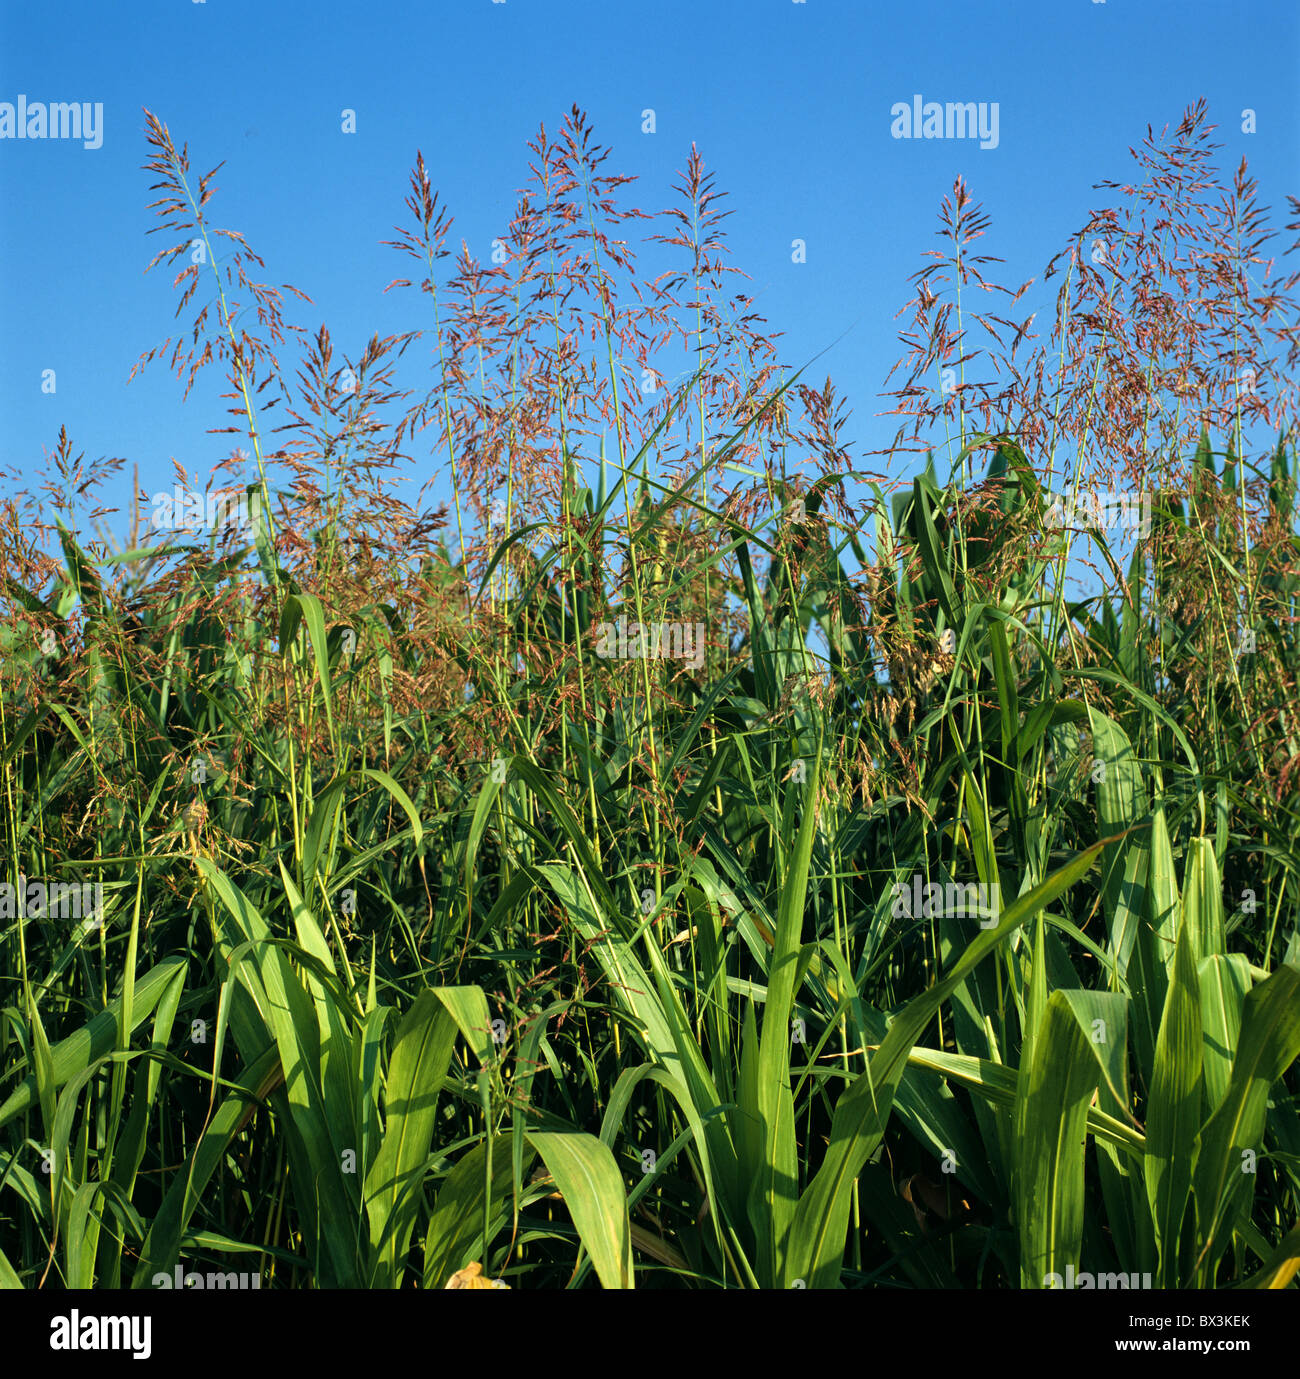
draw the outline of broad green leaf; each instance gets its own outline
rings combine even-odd
[[[814,757],[803,796],[803,816],[781,890],[774,948],[768,971],[767,999],[764,1006],[757,1072],[758,1114],[764,1137],[764,1151],[757,1176],[751,1182],[748,1204],[759,1247],[760,1278],[773,1287],[780,1275],[786,1236],[799,1196],[798,1157],[794,1131],[794,1106],[790,1083],[791,1022],[809,871],[818,807],[820,774],[818,757]]]
[[[634,1288],[630,1227],[624,1183],[609,1148],[593,1135],[533,1131],[528,1134],[529,1141],[541,1157],[556,1184],[603,1288]]]
[[[1062,989],[1059,993],[1079,1024],[1085,1039],[1097,1062],[1100,1078],[1119,1107],[1126,1108],[1130,1105],[1127,1081],[1128,1054],[1127,1027],[1128,1000],[1118,993],[1093,991],[1082,989]]]
[[[1217,1258],[1226,1246],[1233,1224],[1252,1198],[1257,1156],[1262,1145],[1270,1089],[1300,1054],[1300,970],[1285,964],[1245,997],[1240,1038],[1223,1102],[1201,1129],[1194,1183],[1199,1254],[1196,1262],[1202,1285],[1210,1287]]]
[[[221,903],[228,960],[237,980],[254,1003],[264,1030],[277,1043],[284,1077],[284,1092],[298,1137],[291,1173],[300,1210],[317,1210],[327,1257],[317,1262],[341,1287],[356,1283],[362,1266],[357,1174],[344,1172],[345,1154],[358,1148],[347,1141],[353,1129],[350,1117],[341,1125],[331,1116],[321,1079],[322,1057],[320,1028],[312,999],[281,944],[274,941],[264,918],[248,898],[209,857],[195,859],[201,874]],[[248,1041],[260,1053],[263,1040]]]
[[[450,1277],[477,1256],[484,1246],[484,1224],[486,1216],[489,1239],[504,1221],[514,1175],[509,1137],[504,1135],[495,1138],[489,1201],[485,1203],[488,1148],[485,1142],[464,1153],[440,1186],[424,1239],[424,1288],[443,1288]],[[532,1162],[532,1152],[525,1154],[524,1167]]]
[[[1019,1076],[1015,1069],[986,1059],[916,1046],[909,1055],[909,1064],[936,1072],[977,1092],[995,1104],[1010,1107],[1015,1105]],[[1140,1162],[1144,1155],[1145,1139],[1140,1131],[1090,1106],[1087,1119],[1087,1130],[1099,1141],[1123,1150],[1130,1159]]]
[[[396,1287],[417,1217],[420,1187],[435,1127],[437,1100],[451,1061],[458,1026],[435,992],[425,988],[399,1024],[390,1061],[385,1098],[385,1132],[378,1154],[366,1177],[364,1199],[369,1225],[372,1260],[369,1287]]]
[[[49,1076],[51,1094],[88,1065],[112,1052],[116,1046],[118,1024],[120,1017],[120,1000],[114,1000],[81,1029],[49,1048]],[[179,970],[185,970],[187,960],[182,956],[175,956],[164,960],[136,981],[132,1013],[132,1033],[149,1016]],[[37,1077],[33,1074],[15,1089],[0,1109],[0,1127],[38,1102]],[[53,1120],[53,1105],[51,1101],[49,1119]]]
[[[1183,1287],[1180,1251],[1183,1224],[1193,1177],[1201,1115],[1202,1027],[1193,931],[1185,917],[1178,936],[1173,974],[1158,1037],[1147,1112],[1145,1181],[1159,1259],[1158,1287]]]
[[[832,1121],[830,1143],[824,1162],[800,1200],[792,1228],[785,1283],[801,1279],[807,1287],[827,1288],[838,1284],[854,1180],[882,1139],[895,1092],[906,1066],[908,1055],[938,1008],[979,963],[1050,902],[1087,873],[1110,840],[1105,839],[1081,853],[1005,909],[997,926],[975,937],[948,977],[908,1003],[895,1019],[867,1067],[840,1096]]]
[[[1078,1267],[1084,1222],[1084,1162],[1088,1105],[1099,1083],[1099,1065],[1083,1028],[1061,990],[1049,997],[1030,1066],[1020,1070],[1016,1116],[1015,1175],[1015,1215],[1020,1244],[1021,1287],[1033,1289],[1062,1285],[1048,1281],[1055,1275],[1063,1277],[1067,1266]]]
[[[1229,1084],[1234,1053],[1238,1046],[1243,1003],[1252,985],[1249,959],[1243,954],[1216,954],[1201,960],[1197,972],[1201,1003],[1204,1083],[1207,1109],[1212,1114],[1221,1104]]]
[[[1225,924],[1222,894],[1222,882],[1212,839],[1200,838],[1190,841],[1182,897],[1184,919],[1189,928],[1189,936],[1196,963],[1210,956],[1223,956],[1226,951]]]

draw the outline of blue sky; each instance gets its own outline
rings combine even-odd
[[[993,222],[980,247],[1007,260],[995,276],[1012,286],[1037,276],[1101,197],[1090,184],[1129,176],[1128,149],[1204,95],[1230,168],[1245,154],[1281,229],[1300,151],[1300,7],[1291,0],[1013,0],[879,5],[860,0],[504,0],[436,0],[423,4],[222,0],[0,5],[0,100],[103,102],[102,147],[52,140],[0,139],[0,468],[30,469],[66,425],[76,451],[137,461],[145,488],[170,487],[172,457],[205,474],[233,439],[204,434],[225,421],[215,369],[182,405],[182,386],[159,364],[126,386],[135,359],[172,332],[175,299],[164,274],[141,275],[164,237],[150,236],[142,106],[155,111],[203,172],[223,160],[213,220],[241,231],[266,262],[265,279],[302,288],[314,304],[290,303],[290,318],[310,329],[327,322],[339,349],[357,353],[369,337],[428,326],[414,294],[381,293],[405,264],[383,241],[399,221],[415,150],[422,149],[459,238],[484,260],[527,175],[526,141],[579,103],[613,154],[606,168],[639,178],[626,199],[649,210],[665,205],[694,140],[728,198],[731,261],[745,269],[786,362],[797,367],[832,345],[809,373],[819,383],[829,372],[854,413],[847,433],[855,455],[885,443],[896,427],[878,393],[899,353],[897,316],[936,229],[938,204],[961,173]],[[902,141],[891,137],[891,105],[913,97],[999,103],[998,147],[967,140]],[[1257,133],[1240,133],[1240,111],[1257,111]],[[356,110],[356,134],[340,133],[342,109]],[[807,262],[791,263],[793,239],[806,240]],[[656,133],[641,133],[644,108],[656,111]],[[1049,293],[1031,288],[1030,305],[1048,306]],[[46,369],[55,370],[56,392],[41,392]]]

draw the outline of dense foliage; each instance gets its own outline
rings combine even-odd
[[[84,510],[115,466],[86,467],[61,435],[54,478],[0,506],[0,1279],[23,1286],[151,1286],[177,1267],[252,1272],[264,1286],[552,1286],[1040,1288],[1079,1273],[1149,1275],[1147,1286],[1290,1286],[1300,1261],[1300,845],[1293,283],[1257,275],[1265,232],[1246,171],[1219,181],[1201,108],[1136,154],[1141,172],[1051,266],[1061,283],[1048,341],[982,306],[984,221],[961,182],[943,208],[944,248],[919,275],[886,471],[853,467],[842,403],[781,369],[749,296],[730,294],[719,198],[694,151],[669,211],[626,211],[581,113],[533,144],[533,177],[493,266],[445,248],[450,228],[419,159],[396,248],[415,260],[435,383],[418,397],[394,382],[413,332],[338,362],[329,332],[295,333],[242,238],[211,225],[213,185],[150,117],[156,207],[193,327],[158,351],[187,383],[221,365],[241,442],[221,503],[139,505],[124,550]],[[624,236],[645,219],[671,271],[650,282]],[[1088,501],[1119,494],[1144,516],[1127,534]],[[896,478],[941,435],[950,473]],[[437,471],[447,504],[402,498],[407,477]],[[69,882],[101,899],[68,916]]]

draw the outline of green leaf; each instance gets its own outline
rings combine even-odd
[[[916,1046],[909,1055],[909,1064],[933,1071],[978,1092],[994,1104],[1010,1107],[1016,1103],[1019,1078],[1016,1070],[990,1060]],[[1089,1108],[1086,1128],[1098,1141],[1122,1150],[1133,1160],[1139,1161],[1144,1157],[1145,1140],[1141,1132],[1095,1108]]]
[[[583,1133],[528,1132],[529,1141],[542,1158],[563,1199],[603,1287],[630,1289],[634,1287],[630,1225],[623,1181],[610,1149],[594,1136]]]
[[[337,1286],[355,1285],[362,1260],[356,1176],[343,1171],[343,1153],[360,1147],[347,1141],[354,1129],[350,1116],[340,1124],[336,1095],[333,1116],[324,1092],[321,1029],[311,996],[291,964],[281,941],[276,941],[256,906],[208,857],[197,857],[196,866],[221,903],[227,963],[259,1014],[263,1033],[251,1041],[259,1054],[265,1035],[275,1039],[284,1075],[284,1094],[297,1138],[291,1170],[300,1211],[317,1212],[327,1254],[313,1262]],[[239,1040],[246,1058],[252,1051],[248,1030]]]
[[[1211,956],[1224,955],[1226,951],[1225,922],[1222,894],[1222,884],[1212,839],[1200,838],[1190,841],[1183,890],[1183,912],[1196,962]]]
[[[1173,972],[1158,1037],[1147,1110],[1145,1179],[1159,1259],[1158,1287],[1167,1288],[1183,1286],[1180,1252],[1183,1224],[1195,1166],[1201,1102],[1202,1037],[1200,1001],[1192,932],[1186,918],[1179,931]]]
[[[794,1106],[790,1083],[791,1022],[811,854],[816,827],[820,774],[818,759],[815,755],[804,793],[802,821],[784,879],[778,909],[775,945],[769,965],[757,1070],[757,1107],[765,1148],[749,1192],[748,1204],[759,1245],[760,1279],[769,1287],[780,1277],[786,1235],[795,1212],[799,1193],[798,1156],[794,1132]]]
[[[1234,1053],[1238,1046],[1243,1004],[1252,985],[1249,959],[1243,954],[1216,954],[1201,960],[1197,972],[1201,1001],[1201,1020],[1203,1035],[1203,1067],[1206,1102],[1209,1113],[1213,1113],[1221,1104],[1229,1084]]]
[[[827,1156],[799,1203],[792,1229],[786,1283],[801,1279],[808,1287],[831,1288],[838,1282],[851,1205],[853,1182],[882,1139],[895,1092],[906,1066],[909,1053],[939,1007],[979,963],[1049,903],[1088,872],[1110,839],[1105,839],[1081,853],[1005,909],[996,927],[976,935],[948,977],[908,1003],[894,1020],[882,1044],[869,1061],[867,1070],[852,1082],[835,1107]]]
[[[330,737],[332,741],[335,735],[328,653],[328,641],[325,626],[323,606],[315,595],[303,593],[287,595],[281,612],[280,629],[280,646],[286,654],[292,646],[299,624],[305,621],[309,633],[317,677],[320,683]]]
[[[151,1287],[154,1273],[172,1270],[179,1261],[181,1238],[208,1182],[224,1161],[230,1143],[257,1106],[259,1099],[282,1081],[278,1051],[273,1045],[243,1070],[232,1091],[217,1108],[186,1165],[176,1172],[146,1236],[132,1281],[132,1288]]]
[[[464,1154],[444,1180],[431,1213],[424,1245],[424,1288],[443,1288],[450,1277],[475,1258],[484,1241],[484,1219],[488,1221],[488,1239],[498,1231],[505,1218],[506,1205],[514,1180],[509,1136],[500,1135],[493,1142],[491,1195],[489,1202],[484,1202],[488,1145],[482,1142]],[[531,1150],[523,1160],[523,1168],[532,1163]]]
[[[398,1026],[389,1068],[385,1101],[386,1124],[382,1143],[365,1181],[364,1200],[369,1223],[372,1254],[369,1287],[396,1287],[418,1213],[420,1187],[435,1127],[437,1099],[451,1062],[457,1030],[456,1022],[433,990],[424,989]]]
[[[121,1007],[121,999],[116,999],[82,1028],[49,1049],[49,1086],[51,1094],[88,1065],[112,1052],[116,1046]],[[158,964],[136,982],[132,1012],[132,1033],[148,1017],[178,971],[186,967],[186,958],[176,955]],[[20,1084],[0,1108],[0,1127],[29,1108],[38,1100],[37,1077],[33,1074]],[[53,1104],[51,1100],[49,1120],[53,1120]]]
[[[1203,1241],[1197,1263],[1202,1286],[1212,1286],[1214,1268],[1229,1239],[1235,1221],[1244,1213],[1253,1194],[1255,1159],[1262,1145],[1270,1089],[1300,1054],[1300,969],[1285,964],[1247,995],[1243,1007],[1241,1035],[1224,1100],[1203,1127],[1198,1140],[1199,1158],[1194,1177],[1198,1240]]]
[[[1088,1037],[1062,991],[1053,992],[1048,1001],[1029,1066],[1020,1070],[1016,1118],[1014,1209],[1020,1244],[1021,1287],[1035,1289],[1053,1286],[1051,1275],[1063,1276],[1068,1265],[1078,1266],[1084,1223],[1084,1159],[1088,1105],[1099,1083],[1099,1067]]]

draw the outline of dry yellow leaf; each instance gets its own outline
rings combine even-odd
[[[475,1260],[454,1274],[444,1286],[448,1289],[473,1288],[506,1288],[510,1286],[502,1280],[492,1280],[484,1276],[481,1263]]]

